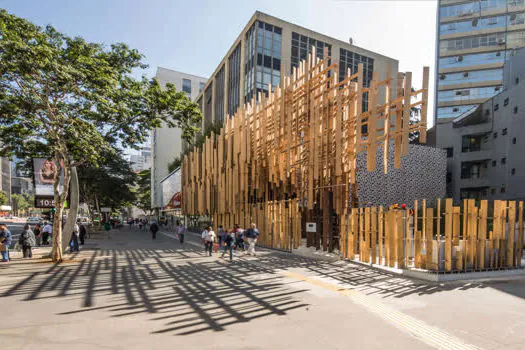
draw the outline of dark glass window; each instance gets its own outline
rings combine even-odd
[[[494,159],[492,162],[492,167],[496,167],[497,163],[496,159],[495,161]]]
[[[514,143],[515,145],[517,140],[515,136],[512,141],[513,145]]]
[[[497,111],[499,108],[499,104],[495,104],[497,105],[494,105],[494,111]]]
[[[493,136],[495,140],[498,136],[498,133],[496,132],[495,133],[494,131]]]
[[[501,193],[506,193],[506,187],[504,186],[502,186],[500,190]]]
[[[493,196],[496,192],[496,189],[494,188],[491,189],[491,193]]]
[[[453,157],[453,148],[451,147],[447,148],[445,148],[445,149],[447,153],[447,158],[449,158]]]
[[[237,110],[239,106],[240,100],[240,68],[241,44],[239,43],[228,58],[228,63],[229,67],[228,72],[228,112],[229,116],[233,116]]]
[[[515,175],[516,171],[516,169],[514,168],[512,168],[511,173],[511,175]]]
[[[506,158],[505,157],[501,159],[501,163],[502,165],[506,164]]]
[[[514,114],[517,114],[518,112],[518,106],[515,106],[514,109]]]
[[[502,129],[502,135],[507,135],[507,130],[508,132],[507,128],[503,128],[505,129]]]
[[[225,69],[224,64],[219,71],[216,76],[215,82],[215,107],[214,105],[215,111],[215,121],[222,124],[224,121],[224,102],[225,80]]]
[[[507,106],[509,103],[509,98],[506,98],[504,101],[504,106]]]
[[[515,84],[519,84],[519,77],[516,77],[515,82]]]
[[[187,93],[190,94],[191,94],[191,80],[187,79],[183,79],[182,90]]]
[[[200,92],[204,89],[205,85],[205,84],[204,82],[200,82],[199,85],[199,92]]]

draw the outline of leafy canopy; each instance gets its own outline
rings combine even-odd
[[[56,30],[51,26],[39,27],[0,8],[0,102],[0,137],[4,153],[15,154],[22,158],[35,156],[60,158],[67,161],[66,167],[81,164],[99,165],[107,153],[114,152],[115,148],[134,147],[139,143],[144,142],[149,130],[165,123],[168,127],[181,127],[183,139],[191,140],[196,132],[201,116],[197,105],[169,83],[163,90],[156,79],[134,79],[131,74],[134,70],[146,68],[141,53],[120,42],[107,47],[97,43],[90,43],[79,37],[70,37]]]

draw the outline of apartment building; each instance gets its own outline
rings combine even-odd
[[[522,154],[525,150],[525,49],[521,49],[510,56],[503,69],[503,85],[500,93],[471,110],[464,113],[449,123],[438,123],[429,133],[429,141],[440,148],[447,149],[447,195],[453,197],[456,202],[464,198],[518,200],[525,200],[525,158]]]
[[[503,79],[503,66],[515,50],[525,46],[525,0],[438,0],[437,33],[435,99],[434,125],[438,123],[449,122],[466,112],[477,108],[479,104],[496,95],[502,91]]]
[[[202,126],[205,132],[214,123],[222,123],[226,115],[233,115],[239,107],[257,97],[259,93],[267,93],[270,85],[274,87],[280,85],[281,76],[290,74],[294,67],[298,67],[300,61],[307,58],[307,54],[315,47],[317,57],[323,58],[325,47],[331,59],[339,62],[339,74],[340,78],[346,75],[348,68],[356,73],[358,64],[363,63],[364,67],[365,87],[372,78],[372,72],[377,71],[379,79],[398,73],[398,61],[352,44],[351,39],[347,42],[336,39],[257,11],[252,17],[232,45],[213,73],[196,100],[199,105],[204,117]],[[367,102],[365,97],[363,108],[367,109]]]
[[[162,191],[161,182],[169,173],[167,165],[182,153],[182,131],[178,128],[169,128],[165,126],[152,130],[151,141],[151,201],[153,209],[162,207],[161,195]],[[185,92],[188,98],[194,100],[203,89],[207,80],[206,78],[201,77],[169,69],[158,67],[156,77],[160,84],[164,86],[168,83],[174,84],[177,89]]]

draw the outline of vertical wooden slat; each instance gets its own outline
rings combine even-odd
[[[488,204],[488,200],[481,200],[480,203],[478,227],[478,251],[479,269],[486,269],[486,263],[485,256],[486,252],[487,230],[487,222]]]
[[[452,243],[453,221],[453,201],[450,197],[445,200],[445,270],[448,272],[452,271]]]
[[[377,243],[377,207],[372,207],[371,210],[371,224],[370,222],[371,230],[371,261],[372,264],[376,264],[377,254],[376,241]]]
[[[426,269],[430,270],[434,270],[433,261],[433,232],[434,208],[427,208],[426,217],[427,222],[426,223],[426,230],[425,234],[426,238],[426,245],[425,243],[426,251]]]
[[[516,211],[516,201],[509,201],[508,204],[509,209],[508,210],[508,227],[507,232],[508,230],[507,239],[507,257],[506,263],[507,267],[514,267],[514,253],[515,249],[514,245],[515,241],[515,233]]]

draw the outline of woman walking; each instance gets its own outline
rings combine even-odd
[[[177,220],[176,225],[175,231],[177,236],[179,240],[180,245],[183,246],[184,242],[184,237],[186,230],[186,228],[183,224],[182,226],[179,220]]]
[[[32,247],[36,246],[36,241],[35,236],[33,232],[28,224],[24,225],[24,230],[21,234],[19,238],[19,243],[22,248],[23,252],[23,258],[32,258]]]

